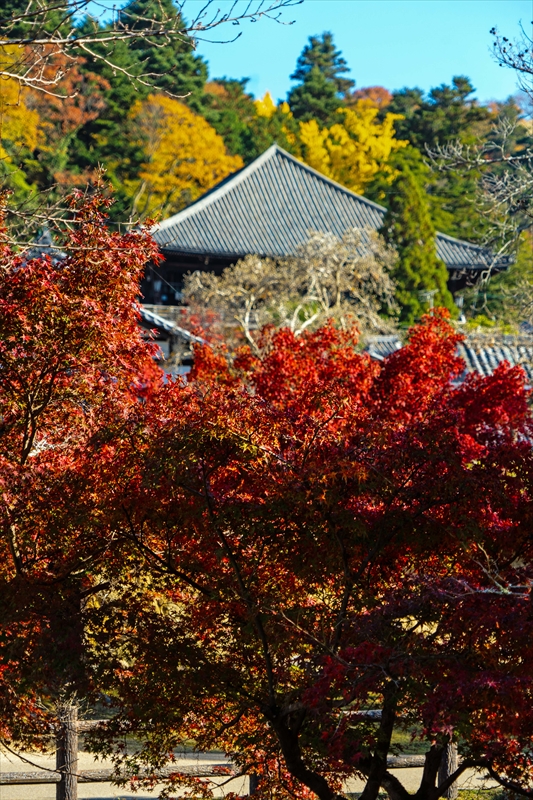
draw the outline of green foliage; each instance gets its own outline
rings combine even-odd
[[[199,56],[194,54],[190,41],[174,37],[166,43],[161,41],[161,37],[149,37],[135,41],[131,49],[142,63],[144,73],[150,76],[147,80],[157,86],[158,91],[163,91],[185,100],[194,111],[199,111],[201,107],[201,100],[208,72],[207,63]],[[145,29],[150,26],[146,19],[166,19],[175,16],[174,28],[178,30],[186,26],[173,0],[160,0],[156,3],[151,0],[130,0],[121,12],[129,23],[137,29]],[[150,93],[151,87],[147,87],[146,95]]]
[[[396,247],[399,258],[393,273],[397,286],[396,298],[401,308],[400,321],[409,324],[419,318],[429,305],[444,306],[453,312],[456,308],[447,286],[447,270],[445,264],[436,256],[435,229],[431,220],[427,195],[411,170],[406,165],[392,183],[389,206],[381,231],[386,241]]]
[[[246,91],[247,77],[240,80],[228,79],[224,77],[206,84],[203,101],[204,117],[224,140],[226,147],[230,154],[239,155],[246,161],[251,160],[256,156],[249,157],[255,150],[252,133],[250,129],[256,114],[253,96]]]
[[[533,323],[533,230],[522,233],[515,261],[507,271],[496,274],[487,281],[463,291],[465,314],[471,327],[497,327],[504,332],[516,332],[522,323]]]
[[[0,30],[7,23],[22,16],[27,15],[26,20],[19,20],[10,30],[10,38],[25,37],[29,33],[35,36],[35,19],[30,16],[33,10],[41,10],[44,4],[35,0],[2,0],[0,15]],[[55,3],[51,3],[47,11],[43,14],[38,14],[39,30],[43,32],[50,32],[58,29],[65,34],[69,34],[69,27],[61,10],[54,7]]]
[[[451,85],[443,84],[430,90],[426,97],[419,88],[405,88],[394,93],[390,104],[386,110],[403,115],[404,119],[397,122],[397,137],[408,140],[423,156],[438,146],[457,140],[466,143],[475,143],[479,137],[487,134],[494,116],[490,109],[480,105],[470,97],[474,89],[469,79],[463,76],[454,76]],[[466,174],[453,170],[442,174],[427,174],[424,186],[431,198],[430,203],[433,222],[437,229],[450,235],[472,241],[480,241],[485,231],[485,226],[476,209],[476,185],[481,173],[473,170]]]
[[[336,111],[343,103],[342,98],[354,85],[354,81],[343,77],[343,73],[350,72],[346,62],[334,45],[332,34],[325,31],[320,37],[311,36],[298,59],[295,72],[291,75],[291,79],[301,82],[288,93],[288,101],[295,118],[304,121],[315,119],[325,124],[332,121]]]
[[[105,166],[108,177],[115,189],[117,201],[112,211],[112,216],[126,218],[129,201],[122,194],[122,184],[125,177],[132,177],[137,174],[142,162],[142,152],[133,135],[133,125],[128,113],[139,96],[148,96],[148,87],[136,85],[126,74],[140,75],[145,67],[140,60],[140,54],[136,53],[124,41],[118,41],[114,48],[114,62],[120,69],[114,69],[103,61],[88,58],[81,70],[86,73],[94,72],[103,80],[107,82],[109,88],[105,91],[105,110],[95,118],[85,123],[77,133],[70,150],[70,162],[81,170],[94,169],[100,164]],[[86,27],[98,25],[98,21],[88,18],[81,24]]]
[[[325,76],[318,67],[314,66],[307,74],[304,81],[289,92],[288,101],[296,119],[303,121],[314,119],[324,124],[332,122],[337,110],[343,104],[338,96],[334,83]]]
[[[404,119],[397,124],[398,138],[407,139],[415,147],[424,152],[426,147],[433,148],[437,145],[456,139],[464,141],[472,141],[477,133],[486,130],[486,124],[492,117],[489,109],[478,104],[476,100],[470,98],[474,88],[468,78],[461,76],[454,76],[451,87],[445,84],[431,89],[426,98],[419,88],[410,89],[406,88],[393,93],[392,101],[386,110],[403,115]]]
[[[203,104],[203,116],[223,138],[228,152],[233,155],[240,155],[245,163],[249,163],[260,155],[275,142],[290,152],[295,152],[295,144],[298,131],[298,126],[286,104],[272,105],[271,113],[265,114],[258,109],[259,104],[245,89],[248,79],[234,80],[223,78],[206,83]]]
[[[338,93],[343,94],[350,90],[355,84],[353,80],[341,77],[341,75],[350,71],[348,66],[340,51],[336,50],[333,41],[333,35],[329,32],[325,32],[320,36],[309,36],[309,45],[306,45],[298,59],[295,72],[290,76],[292,80],[303,82],[314,67],[318,68],[327,80],[333,83]]]

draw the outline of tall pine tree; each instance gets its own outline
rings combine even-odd
[[[320,36],[311,36],[298,59],[295,72],[290,77],[300,83],[289,92],[288,101],[295,119],[303,120],[316,119],[325,124],[331,121],[338,107],[343,104],[343,97],[354,85],[354,81],[342,76],[350,70],[340,51],[336,50],[331,32],[325,32]]]
[[[394,246],[398,253],[398,259],[393,275],[397,285],[396,298],[401,308],[400,322],[410,324],[417,320],[431,305],[446,307],[454,313],[456,309],[452,296],[447,287],[448,272],[444,262],[437,257],[435,231],[431,219],[427,195],[410,169],[405,165],[392,184],[392,191],[389,197],[389,206],[380,232],[388,243]]]
[[[195,111],[201,110],[203,92],[208,73],[207,63],[199,56],[195,55],[189,39],[174,37],[165,42],[160,37],[147,35],[145,39],[135,41],[131,46],[141,62],[149,83],[153,83],[157,91],[163,91],[182,99]],[[158,0],[156,4],[151,0],[130,0],[121,11],[125,21],[135,29],[150,29],[151,21],[172,20],[172,28],[177,31],[186,28],[185,23],[178,9],[171,0]]]

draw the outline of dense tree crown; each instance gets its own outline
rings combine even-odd
[[[221,748],[245,772],[258,776],[260,797],[336,799],[345,780],[356,775],[366,781],[364,799],[375,800],[381,787],[395,800],[411,797],[386,764],[399,735],[416,737],[426,757],[419,800],[438,800],[448,786],[436,787],[439,764],[448,741],[457,742],[462,759],[449,783],[471,766],[483,768],[514,793],[526,793],[533,777],[532,644],[532,422],[522,369],[503,364],[490,376],[459,380],[464,366],[455,351],[460,338],[439,310],[411,330],[406,346],[379,363],[356,351],[357,330],[327,324],[312,332],[265,328],[254,352],[244,346],[232,357],[208,343],[198,346],[188,381],[161,381],[152,363],[152,346],[139,335],[134,301],[138,276],[146,259],[157,258],[154,245],[142,230],[123,237],[106,229],[101,196],[73,201],[78,223],[61,244],[67,257],[56,263],[47,256],[23,260],[4,243],[2,247],[0,429],[0,697],[2,736],[11,742],[49,731],[54,701],[74,692],[88,699],[107,697],[114,717],[91,743],[100,753],[123,752],[124,735],[134,735],[142,746],[127,758],[129,774],[159,767],[174,749],[192,741],[200,751]],[[347,281],[358,271],[355,243],[310,242],[302,259],[331,264],[344,248]],[[175,772],[171,785],[210,797],[209,786]]]
[[[379,120],[379,108],[369,99],[360,99],[348,108],[339,109],[338,114],[339,121],[329,127],[320,128],[315,118],[301,123],[299,129],[302,156],[309,165],[355,192],[364,193],[367,185],[373,181],[376,175],[380,174],[390,181],[394,172],[390,165],[392,154],[407,145],[407,141],[397,140],[394,128],[399,116],[389,113]]]
[[[292,80],[303,82],[314,67],[319,69],[326,79],[334,83],[337,93],[344,94],[354,86],[355,81],[341,76],[351,71],[340,51],[336,50],[333,41],[333,35],[329,32],[325,32],[320,36],[310,36],[309,41],[298,58],[295,72],[290,76]]]
[[[193,52],[190,42],[184,38],[175,38],[167,42],[162,42],[160,37],[149,38],[135,42],[131,49],[136,58],[143,64],[143,71],[151,74],[159,90],[167,91],[173,96],[182,98],[188,96],[192,108],[198,111],[201,107],[201,100],[208,73],[207,63]],[[129,24],[139,29],[149,27],[146,18],[165,18],[176,14],[176,7],[171,0],[160,0],[156,3],[151,0],[130,0],[121,11],[126,16]],[[184,27],[179,13],[175,23],[178,28]]]
[[[203,117],[193,113],[189,107],[178,101],[162,95],[151,96],[143,102],[139,101],[132,107],[131,114],[145,158],[140,167],[138,181],[126,182],[127,189],[134,195],[133,209],[143,216],[157,214],[169,215],[181,209],[228,175],[243,166],[241,158],[227,153],[222,139]]]
[[[88,534],[94,499],[79,470],[91,437],[109,423],[108,434],[135,409],[158,372],[153,361],[154,346],[141,337],[135,303],[140,275],[147,259],[158,259],[157,248],[145,232],[115,235],[105,225],[106,202],[99,191],[91,199],[80,195],[70,198],[74,221],[70,233],[61,243],[63,255],[58,261],[36,251],[33,258],[22,258],[7,245],[5,227],[0,227],[2,282],[0,288],[0,404],[2,424],[0,431],[0,709],[0,737],[5,741],[32,742],[34,735],[49,732],[49,714],[54,712],[54,703],[72,691],[91,697],[91,683],[83,650],[83,608],[92,593],[91,571],[107,552],[104,540]]]
[[[355,82],[342,76],[350,70],[340,52],[334,48],[332,33],[326,32],[319,36],[311,36],[298,59],[295,72],[290,77],[300,83],[289,92],[288,101],[295,117],[303,120],[316,119],[326,124],[334,115],[341,102],[341,98],[353,87]]]

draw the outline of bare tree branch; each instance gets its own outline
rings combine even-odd
[[[187,43],[194,49],[198,40],[223,25],[239,26],[245,20],[254,22],[261,18],[267,18],[282,24],[292,24],[281,19],[282,9],[299,4],[303,0],[233,0],[225,11],[212,0],[206,0],[205,5],[176,3],[175,13],[169,14],[161,2],[157,0],[150,4],[150,13],[145,16],[130,12],[128,5],[118,10],[115,5],[97,0],[57,0],[51,3],[46,0],[28,0],[25,10],[19,14],[0,19],[0,79],[16,80],[20,86],[61,97],[57,87],[79,57],[88,55],[127,75],[135,83],[156,88],[159,76],[155,73],[132,70],[119,65],[113,56],[116,45],[121,42],[130,45],[146,42],[153,47],[162,47],[177,40]],[[182,14],[186,7],[194,13],[191,22],[185,23]]]
[[[356,322],[362,331],[384,332],[393,329],[393,322],[383,317],[381,312],[394,312],[394,285],[390,273],[396,254],[375,232],[354,230],[346,232],[341,241],[331,233],[311,233],[308,241],[300,246],[294,256],[278,260],[250,255],[228,268],[219,276],[212,273],[196,272],[186,278],[183,297],[192,304],[217,308],[228,327],[237,327],[253,350],[257,350],[256,333],[266,324],[288,327],[298,336],[310,326],[318,326],[331,317],[344,328]]]

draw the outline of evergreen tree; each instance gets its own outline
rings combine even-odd
[[[9,36],[12,38],[30,36],[38,38],[37,31],[44,33],[60,29],[66,36],[69,32],[69,25],[62,10],[55,7],[53,3],[47,10],[44,3],[33,0],[2,0],[0,12],[0,30],[15,19],[20,19],[14,27],[9,26]],[[31,16],[32,12],[38,12],[35,18]],[[38,28],[36,28],[36,20],[38,20]]]
[[[190,95],[183,100],[197,112],[202,107],[204,87],[207,76],[207,64],[193,52],[190,43],[176,38],[164,43],[156,36],[129,44],[123,41],[116,42],[113,49],[113,63],[120,68],[115,69],[101,60],[88,58],[82,68],[87,72],[95,73],[110,85],[105,94],[106,109],[100,116],[82,127],[73,142],[70,157],[79,170],[93,169],[100,163],[106,167],[108,176],[115,189],[116,201],[111,211],[112,220],[128,219],[131,199],[124,190],[125,182],[136,179],[144,157],[130,112],[136,101],[146,99],[150,93],[152,83],[174,95]],[[136,28],[148,28],[151,20],[175,18],[174,24],[177,29],[184,28],[184,22],[172,0],[131,0],[121,11],[128,26]],[[79,26],[94,27],[100,26],[98,20],[88,17]],[[140,76],[140,81],[131,80],[127,75]]]
[[[427,96],[418,88],[405,88],[394,93],[386,111],[400,114],[404,117],[396,125],[398,138],[407,140],[424,155],[438,146],[456,140],[473,144],[488,131],[494,116],[488,108],[481,106],[471,97],[474,89],[469,79],[463,76],[454,76],[450,85],[443,84],[430,90]],[[466,174],[453,169],[444,174],[428,173],[424,186],[429,196],[433,222],[438,230],[453,236],[473,241],[482,240],[485,226],[476,209],[477,183],[481,174],[473,170]]]
[[[343,104],[342,98],[354,85],[354,81],[341,76],[349,70],[344,58],[334,45],[332,34],[325,31],[321,36],[311,36],[298,59],[295,72],[291,75],[291,79],[301,82],[289,92],[288,101],[295,118],[303,120],[316,119],[325,124],[331,120],[339,106]]]
[[[263,101],[255,101],[253,96],[244,90],[248,79],[234,80],[223,78],[208,82],[205,89],[203,116],[215,129],[224,140],[228,152],[233,155],[239,155],[245,163],[249,163],[260,155],[275,142],[285,149],[299,155],[299,151],[295,152],[298,132],[298,124],[294,119],[286,102],[276,106],[270,98],[270,107],[265,110]]]
[[[430,90],[427,96],[418,88],[407,88],[394,92],[386,111],[400,114],[405,118],[397,123],[397,134],[399,138],[406,139],[415,147],[424,152],[426,147],[433,148],[438,145],[457,139],[466,142],[476,139],[477,135],[487,129],[492,116],[489,109],[478,104],[476,100],[470,97],[475,90],[468,78],[461,76],[454,76],[451,85],[443,84]]]
[[[327,78],[316,65],[307,74],[304,82],[292,89],[288,97],[289,105],[296,119],[303,121],[308,121],[314,119],[325,125],[332,122],[335,117],[337,109],[343,104],[336,91],[334,83]]]
[[[143,159],[143,149],[137,145],[133,130],[134,123],[130,117],[130,111],[137,99],[148,96],[149,89],[132,81],[128,75],[141,75],[145,69],[138,54],[124,41],[117,41],[113,49],[113,63],[120,68],[115,69],[104,61],[87,57],[85,63],[79,67],[86,75],[95,74],[108,84],[104,96],[105,107],[102,113],[82,126],[71,143],[69,152],[70,168],[81,172],[92,170],[102,164],[106,169],[108,178],[114,187],[116,201],[111,210],[111,218],[118,221],[128,219],[130,200],[123,190],[124,179],[136,177]],[[79,25],[90,29],[99,26],[98,20],[88,17]],[[103,53],[103,47],[96,42],[94,49]]]
[[[342,74],[350,71],[348,66],[340,51],[336,50],[333,41],[333,35],[329,32],[324,32],[321,37],[313,36],[309,37],[309,44],[305,46],[297,61],[296,70],[291,76],[291,80],[305,81],[309,73],[316,66],[327,80],[334,84],[337,93],[345,94],[356,84],[353,80],[341,77]]]
[[[404,166],[392,184],[392,192],[389,197],[389,207],[380,232],[388,243],[394,246],[398,253],[398,260],[393,273],[397,286],[396,298],[401,308],[400,321],[411,325],[431,305],[444,306],[454,312],[455,306],[452,296],[447,287],[448,274],[445,264],[437,256],[436,249],[435,230],[431,220],[427,195],[408,166]]]
[[[208,74],[207,63],[199,56],[194,54],[190,41],[174,37],[168,42],[161,41],[161,37],[147,38],[133,43],[130,47],[139,58],[148,82],[153,82],[158,92],[162,90],[183,100],[195,111],[201,111],[203,93]],[[177,31],[186,27],[182,17],[172,0],[160,0],[156,3],[151,0],[130,0],[121,11],[127,23],[136,29],[150,28],[150,20],[157,20],[174,18],[173,27]],[[147,96],[151,90],[148,88],[143,94]]]

